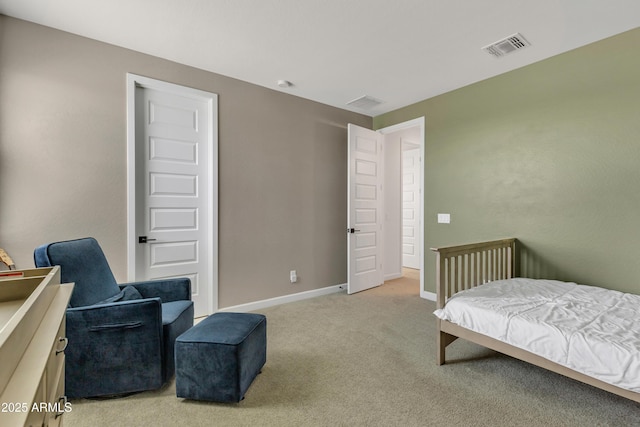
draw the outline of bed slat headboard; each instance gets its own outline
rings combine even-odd
[[[437,253],[436,272],[437,308],[442,308],[448,298],[459,291],[472,288],[494,280],[499,280],[513,277],[515,265],[515,238],[493,241],[431,249]]]

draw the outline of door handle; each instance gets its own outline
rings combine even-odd
[[[138,243],[146,243],[151,241],[155,241],[158,239],[151,239],[146,236],[139,236],[138,241]]]
[[[348,233],[352,234],[356,232],[360,232],[360,230],[358,229],[352,228],[348,228],[347,230],[347,234]]]

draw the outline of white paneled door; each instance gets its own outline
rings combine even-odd
[[[403,235],[402,243],[403,253],[403,266],[415,269],[420,269],[420,221],[421,217],[420,206],[420,160],[420,148],[418,148],[402,151],[402,183],[403,195],[402,199],[403,207],[403,221],[402,225]]]
[[[190,277],[192,285],[192,294],[196,317],[209,314],[215,309],[212,292],[218,292],[212,285],[211,218],[213,214],[211,201],[216,189],[212,187],[210,165],[211,153],[212,113],[210,100],[159,89],[137,86],[136,91],[136,175],[135,280],[180,277]]]
[[[348,124],[348,163],[349,167],[348,180],[348,293],[350,294],[381,285],[384,281],[382,264],[383,256],[382,246],[383,202],[383,163],[382,150],[383,136],[377,132],[354,125]]]

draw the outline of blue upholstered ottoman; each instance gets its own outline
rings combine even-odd
[[[238,402],[243,399],[246,392],[266,361],[266,319],[264,315],[248,313],[226,313],[214,313],[179,336],[175,342],[176,390],[177,397],[199,400],[222,402]]]

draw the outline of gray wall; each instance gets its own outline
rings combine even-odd
[[[100,241],[118,280],[126,280],[126,72],[134,73],[219,94],[219,254],[219,306],[224,307],[325,287],[346,282],[346,124],[350,122],[371,128],[371,118],[168,61],[0,15],[0,246],[7,250],[19,268],[33,267],[32,251],[39,243],[94,235]],[[288,282],[290,269],[298,270],[299,282],[293,285]]]
[[[509,237],[519,238],[521,245],[521,272],[523,276],[556,278],[640,293],[640,268],[638,243],[640,239],[640,61],[640,29],[628,32],[375,118],[373,127],[381,128],[421,116],[426,117],[425,210],[425,248]],[[435,291],[434,269],[435,257],[429,250],[425,260],[426,291]],[[451,224],[436,224],[436,214],[451,213]]]

